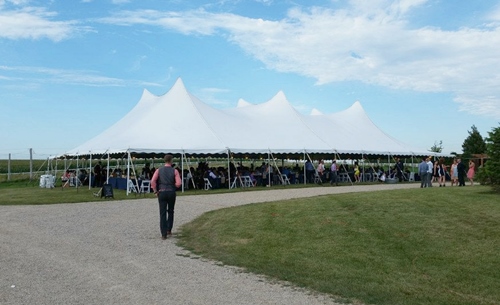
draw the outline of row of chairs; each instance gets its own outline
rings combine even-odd
[[[233,178],[233,180],[230,185],[230,189],[235,188],[238,186],[238,181],[240,187],[253,187],[255,186],[254,182],[250,176],[237,176]],[[212,184],[208,178],[204,178],[204,190],[209,190],[213,188]],[[281,184],[284,185],[290,185],[291,183],[289,179],[286,175],[281,175]]]

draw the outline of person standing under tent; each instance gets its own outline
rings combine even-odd
[[[324,163],[325,162],[321,159],[319,162],[317,169],[317,171],[319,178],[319,183],[322,184],[324,175],[325,168]]]
[[[419,174],[421,182],[421,186],[419,187],[423,188],[428,186],[427,183],[428,166],[425,158],[422,158],[422,160],[418,167]]]
[[[359,166],[357,160],[354,164],[354,173],[355,183],[357,183],[361,182],[361,179],[360,174],[361,174]]]
[[[167,239],[167,236],[172,234],[172,230],[174,221],[174,211],[176,199],[176,189],[180,187],[182,183],[179,172],[172,167],[172,155],[168,154],[164,156],[165,165],[156,170],[151,180],[151,187],[158,198],[160,219],[160,229],[162,240]]]
[[[427,187],[432,187],[432,183],[434,170],[434,166],[431,160],[431,157],[429,157],[426,159],[428,167],[426,178],[427,178]]]
[[[465,173],[466,175],[465,165],[462,163],[460,157],[458,160],[457,158],[457,163],[458,179],[459,183],[458,186],[465,186]]]
[[[336,160],[333,160],[333,162],[330,168],[330,185],[333,185],[334,182],[337,187],[338,185],[338,170],[336,162]]]
[[[469,163],[469,168],[467,172],[467,177],[469,180],[472,186],[474,185],[474,181],[475,171],[475,165],[474,161],[470,160]]]
[[[102,165],[101,161],[97,161],[99,162],[95,165],[93,169],[94,173],[94,187],[101,187],[102,185]]]
[[[307,160],[305,164],[306,174],[306,182],[309,183],[313,183],[314,181],[314,176],[315,170],[313,165],[311,161],[309,160]]]
[[[404,169],[404,165],[403,161],[399,158],[397,158],[396,166],[397,174],[397,175],[399,182],[401,182],[403,181],[403,177],[404,173],[403,174]]]
[[[152,176],[151,174],[150,163],[146,163],[142,170],[141,177],[142,175],[143,179],[150,180]]]

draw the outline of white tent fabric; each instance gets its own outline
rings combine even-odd
[[[355,102],[351,107],[338,113],[322,114],[317,111],[310,115],[299,114],[289,103],[282,91],[267,102],[255,105],[241,99],[235,108],[222,110],[211,107],[189,93],[179,78],[171,89],[163,96],[156,96],[145,90],[140,100],[134,108],[120,120],[105,131],[83,144],[65,153],[68,156],[96,154],[145,153],[204,154],[249,153],[267,154],[268,152],[285,154],[308,153],[348,153],[406,155],[431,155],[427,150],[413,148],[400,142],[383,132],[371,121],[359,102]]]

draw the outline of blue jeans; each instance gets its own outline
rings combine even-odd
[[[331,171],[330,174],[330,184],[336,183],[334,184],[338,185],[338,181],[337,180],[338,178],[337,171]]]
[[[168,232],[172,230],[174,219],[174,210],[176,198],[176,191],[160,191],[158,194],[159,209],[160,217],[160,229],[162,236],[166,236]]]
[[[418,173],[420,174],[421,186],[422,188],[427,187],[427,172],[420,172],[422,173]]]
[[[431,172],[432,173],[427,172],[427,177],[426,175],[427,181],[427,187],[432,187],[432,185],[433,173]]]

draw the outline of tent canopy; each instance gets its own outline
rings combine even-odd
[[[378,128],[370,119],[359,102],[355,102],[351,107],[338,113],[324,114],[316,110],[310,115],[300,114],[288,101],[284,93],[280,91],[267,102],[255,105],[240,99],[237,107],[230,109],[216,109],[203,102],[188,92],[180,78],[165,95],[155,96],[145,89],[137,105],[120,120],[103,132],[81,145],[59,156],[78,156],[110,154],[116,156],[128,153],[138,156],[154,156],[169,153],[176,155],[180,154],[214,156],[226,156],[230,153],[236,156],[263,156],[269,153],[286,158],[302,156],[306,153],[318,155],[339,155],[355,157],[362,155],[384,155],[411,156],[440,155],[425,150],[412,147],[393,138]]]

